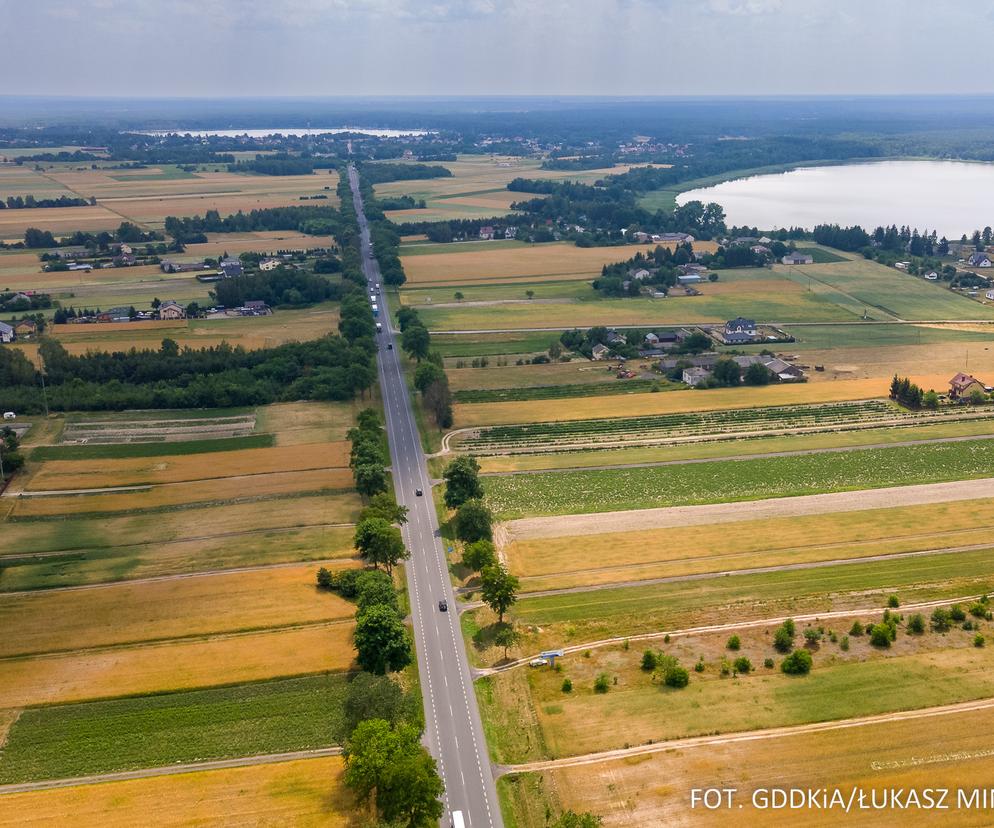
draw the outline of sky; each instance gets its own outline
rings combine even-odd
[[[157,96],[526,95],[706,95],[994,93],[994,51],[986,45],[994,31],[994,0],[563,0],[0,0],[0,41],[3,51],[0,94],[146,97]]]

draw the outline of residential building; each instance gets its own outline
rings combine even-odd
[[[680,285],[687,285],[702,283],[702,277],[696,273],[687,273],[689,274],[678,275],[677,280]]]
[[[15,335],[19,338],[28,338],[34,335],[37,331],[37,323],[31,319],[22,319],[14,324]]]
[[[224,278],[233,278],[243,275],[243,267],[240,260],[229,257],[221,260],[219,264],[219,270],[218,275]]]
[[[982,268],[991,267],[992,263],[990,258],[985,252],[974,252],[968,259],[970,266]]]
[[[172,300],[160,304],[158,311],[160,319],[167,320],[173,320],[182,319],[186,317],[185,309],[178,303]]]
[[[686,384],[692,387],[696,387],[711,377],[711,370],[700,367],[690,367],[684,369],[682,376],[682,381]]]
[[[505,239],[515,239],[517,234],[518,228],[515,226],[509,226],[504,229],[504,235]]]
[[[937,281],[939,277],[937,271],[930,271],[924,275],[924,279],[931,281]]]
[[[608,356],[610,349],[605,345],[598,343],[592,347],[592,358],[599,361],[604,359]]]
[[[261,260],[259,264],[260,271],[266,272],[274,270],[282,264],[281,260],[274,258],[267,258]]]
[[[622,334],[615,330],[609,330],[607,337],[607,343],[610,345],[623,345],[627,344],[627,338]]]
[[[692,243],[695,239],[695,237],[686,233],[681,233],[667,232],[669,233],[654,234],[651,240],[664,243]]]
[[[485,226],[481,226],[479,232],[479,239],[484,240],[493,240],[495,234],[494,227],[489,225]]]
[[[953,399],[960,399],[968,397],[974,390],[985,391],[985,384],[971,375],[966,374],[962,372],[958,372],[949,382],[950,387],[949,396]]]
[[[631,273],[633,279],[639,281],[643,281],[650,278],[653,275],[650,271],[644,268],[639,269],[635,270]]]
[[[10,343],[14,341],[16,337],[14,328],[6,323],[0,322],[0,343]]]
[[[781,259],[782,263],[788,265],[799,265],[812,264],[814,260],[811,255],[798,252],[795,251],[784,256]]]

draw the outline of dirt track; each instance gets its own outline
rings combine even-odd
[[[972,480],[958,481],[739,502],[521,519],[508,522],[506,526],[507,543],[516,540],[632,531],[693,525],[703,525],[751,520],[910,506],[994,497],[994,477]]]

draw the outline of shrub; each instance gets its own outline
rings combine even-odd
[[[573,685],[571,679],[567,677],[563,680],[561,688],[563,693],[571,693],[573,689]]]
[[[909,617],[907,624],[907,629],[910,634],[920,635],[925,632],[926,628],[925,620],[922,614],[916,613]]]
[[[783,673],[791,675],[804,675],[809,673],[813,664],[813,660],[811,655],[808,651],[797,649],[785,658],[781,664],[781,669]]]
[[[611,683],[609,676],[605,673],[601,673],[595,680],[593,687],[595,693],[602,694],[607,693],[610,687]]]
[[[979,601],[972,604],[969,609],[970,614],[978,618],[985,618],[988,611],[986,606]]]
[[[871,645],[882,648],[889,648],[891,644],[891,633],[889,625],[883,623],[872,625],[870,632],[870,641]]]
[[[689,682],[689,674],[687,670],[681,666],[677,665],[673,665],[667,669],[664,675],[664,682],[666,686],[673,688],[683,688],[687,686]]]
[[[705,664],[704,664],[703,660],[699,660],[695,663],[694,668],[695,672],[700,673],[704,672],[705,668]]]
[[[651,650],[646,650],[643,654],[641,662],[641,668],[643,671],[650,672],[654,670],[657,666],[658,662],[657,656],[655,652]]]
[[[775,667],[775,662],[773,658],[766,658],[764,661],[764,667],[767,669],[771,669]]]
[[[843,651],[849,651],[850,647],[849,637],[844,635],[840,641],[840,649]]]
[[[789,652],[793,644],[794,635],[783,625],[778,627],[774,634],[773,645],[776,650],[783,653]]]
[[[853,624],[849,632],[850,636],[858,637],[864,635],[864,628],[862,624],[857,620]]]
[[[817,629],[811,628],[807,628],[804,632],[805,641],[807,645],[812,646],[818,643],[821,638],[821,634]]]
[[[888,597],[887,606],[890,608],[897,608],[901,605],[898,598],[896,595],[892,595]]]
[[[939,607],[934,610],[931,616],[931,623],[934,630],[938,632],[945,632],[949,630],[951,626],[951,616],[949,610]]]
[[[960,605],[956,604],[949,608],[949,616],[953,622],[963,622],[966,618],[966,613]]]
[[[752,665],[750,660],[744,656],[740,656],[733,661],[733,666],[736,672],[746,674],[752,670]]]
[[[979,648],[985,646],[985,639],[984,635],[978,632],[973,639],[973,645]]]
[[[734,651],[738,651],[740,649],[741,645],[740,639],[738,635],[732,635],[728,640],[726,644],[727,649]]]

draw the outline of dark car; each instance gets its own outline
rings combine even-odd
[[[393,345],[392,343],[388,343],[387,348],[388,350],[392,350],[393,349]]]
[[[420,488],[416,488],[416,496],[423,496],[423,490]]]
[[[438,602],[438,607],[441,612],[447,612],[447,601],[444,599]]]

